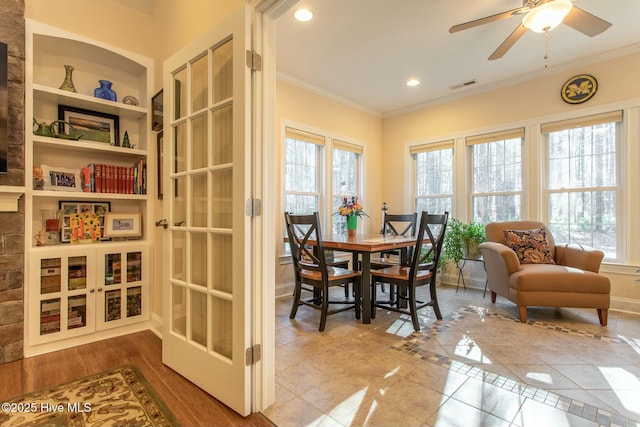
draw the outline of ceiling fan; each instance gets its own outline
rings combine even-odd
[[[563,23],[590,37],[594,37],[609,28],[612,24],[573,5],[573,0],[523,0],[523,6],[518,8],[457,25],[451,27],[448,32],[453,33],[511,17],[517,15],[523,15],[522,22],[487,59],[492,60],[498,59],[505,55],[508,51],[529,29],[536,32],[547,32]]]

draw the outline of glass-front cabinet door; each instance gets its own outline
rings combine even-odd
[[[97,282],[98,298],[96,312],[97,329],[100,330],[146,320],[150,311],[150,303],[147,290],[148,286],[148,275],[147,244],[128,244],[127,245],[110,248],[98,248],[97,263],[99,268]]]
[[[31,322],[29,328],[30,342],[34,344],[42,343],[89,333],[95,330],[94,316],[93,316],[96,287],[95,279],[91,273],[95,260],[93,253],[86,251],[79,247],[61,251],[57,248],[39,250],[31,259],[30,270],[31,276],[38,279],[31,284],[29,299],[35,303],[30,304],[31,315],[29,319],[37,319],[37,322]]]

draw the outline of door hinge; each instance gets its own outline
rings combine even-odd
[[[246,215],[252,217],[256,217],[261,215],[262,210],[262,206],[261,199],[247,199],[246,204]]]
[[[261,71],[262,65],[262,60],[261,55],[252,50],[247,50],[246,53],[246,57],[247,67],[248,67],[253,71]]]
[[[258,344],[253,346],[246,349],[246,366],[250,366],[255,364],[261,360],[261,346],[262,345]]]

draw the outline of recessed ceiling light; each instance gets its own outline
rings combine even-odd
[[[309,21],[313,18],[313,14],[310,10],[302,8],[300,9],[299,9],[294,12],[294,16],[298,21],[305,22]]]
[[[420,83],[420,81],[416,79],[409,79],[408,81],[407,79],[406,85],[410,87],[418,86]]]

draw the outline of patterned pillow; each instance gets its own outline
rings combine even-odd
[[[516,252],[519,259],[522,264],[555,264],[547,238],[545,228],[541,228],[530,230],[503,230],[506,241],[506,245]]]

